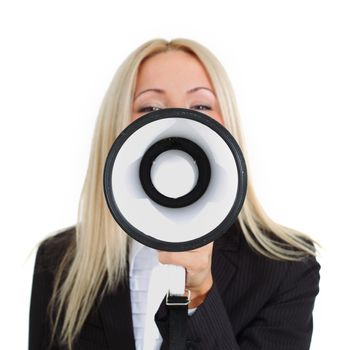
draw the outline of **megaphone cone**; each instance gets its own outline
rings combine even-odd
[[[237,143],[227,129],[213,119],[197,111],[173,108],[155,111],[141,117],[130,124],[117,138],[113,144],[106,160],[104,171],[104,191],[108,206],[114,218],[123,229],[132,237],[143,244],[158,250],[175,251],[191,250],[209,243],[224,234],[235,221],[244,202],[247,184],[247,174],[243,155]]]

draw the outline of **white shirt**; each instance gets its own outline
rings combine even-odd
[[[132,239],[130,242],[129,263],[129,276],[133,326],[134,330],[135,344],[136,350],[141,350],[146,349],[146,343],[148,343],[148,349],[153,350],[159,350],[162,342],[162,338],[157,327],[155,328],[147,322],[147,329],[151,328],[151,334],[149,330],[145,335],[145,330],[147,310],[152,306],[148,306],[149,288],[151,274],[154,268],[159,265],[157,251],[151,248],[147,247]],[[162,300],[161,298],[159,301],[158,307]],[[148,335],[151,339],[145,339]]]
[[[154,316],[158,309],[160,304],[169,288],[169,283],[167,279],[168,270],[164,269],[164,265],[159,263],[157,250],[148,247],[130,238],[129,255],[129,277],[132,313],[132,317],[136,350],[159,350],[162,343],[162,338],[154,320]],[[189,315],[192,315],[196,309],[188,310]]]

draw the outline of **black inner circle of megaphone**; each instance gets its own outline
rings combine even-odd
[[[146,194],[155,202],[163,206],[171,208],[181,208],[190,205],[198,200],[205,192],[210,181],[211,170],[209,161],[204,151],[195,143],[186,138],[178,137],[168,137],[157,142],[150,147],[145,153],[140,164],[139,173],[140,181]],[[154,185],[151,178],[151,169],[154,161],[160,154],[170,150],[179,150],[188,153],[194,160],[198,169],[198,177],[197,182],[193,189],[188,193],[177,198],[173,198],[166,196],[158,191]]]

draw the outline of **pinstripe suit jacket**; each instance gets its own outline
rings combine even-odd
[[[205,301],[188,320],[187,349],[219,350],[309,350],[313,326],[312,315],[315,298],[319,289],[319,265],[315,259],[311,257],[299,262],[284,262],[272,260],[255,253],[247,244],[237,223],[223,236],[214,243],[212,262],[212,271],[214,283]],[[94,308],[87,319],[75,344],[74,350],[134,350],[134,343],[129,286],[127,282],[124,286],[120,285],[113,293],[104,296],[101,303]],[[52,290],[54,271],[67,246],[74,235],[74,228],[43,242],[38,251],[34,271],[30,315],[29,350],[47,349],[50,329],[47,313],[47,307]],[[167,311],[163,300],[155,317],[159,329],[163,337],[162,350],[167,348],[167,332],[168,322]],[[62,350],[66,348],[56,345],[51,350]]]

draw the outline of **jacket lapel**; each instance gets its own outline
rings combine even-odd
[[[238,265],[238,256],[239,244],[241,232],[239,232],[238,224],[235,224],[220,238],[214,243],[213,251],[212,264],[212,273],[214,282],[215,282],[222,297],[226,292],[229,285],[232,281],[237,271]]]
[[[101,318],[105,332],[109,349],[113,350],[118,349],[126,349],[135,350],[135,342],[133,332],[132,316],[129,285],[128,277],[124,283],[119,285],[113,293],[105,295],[100,306],[100,312]]]

